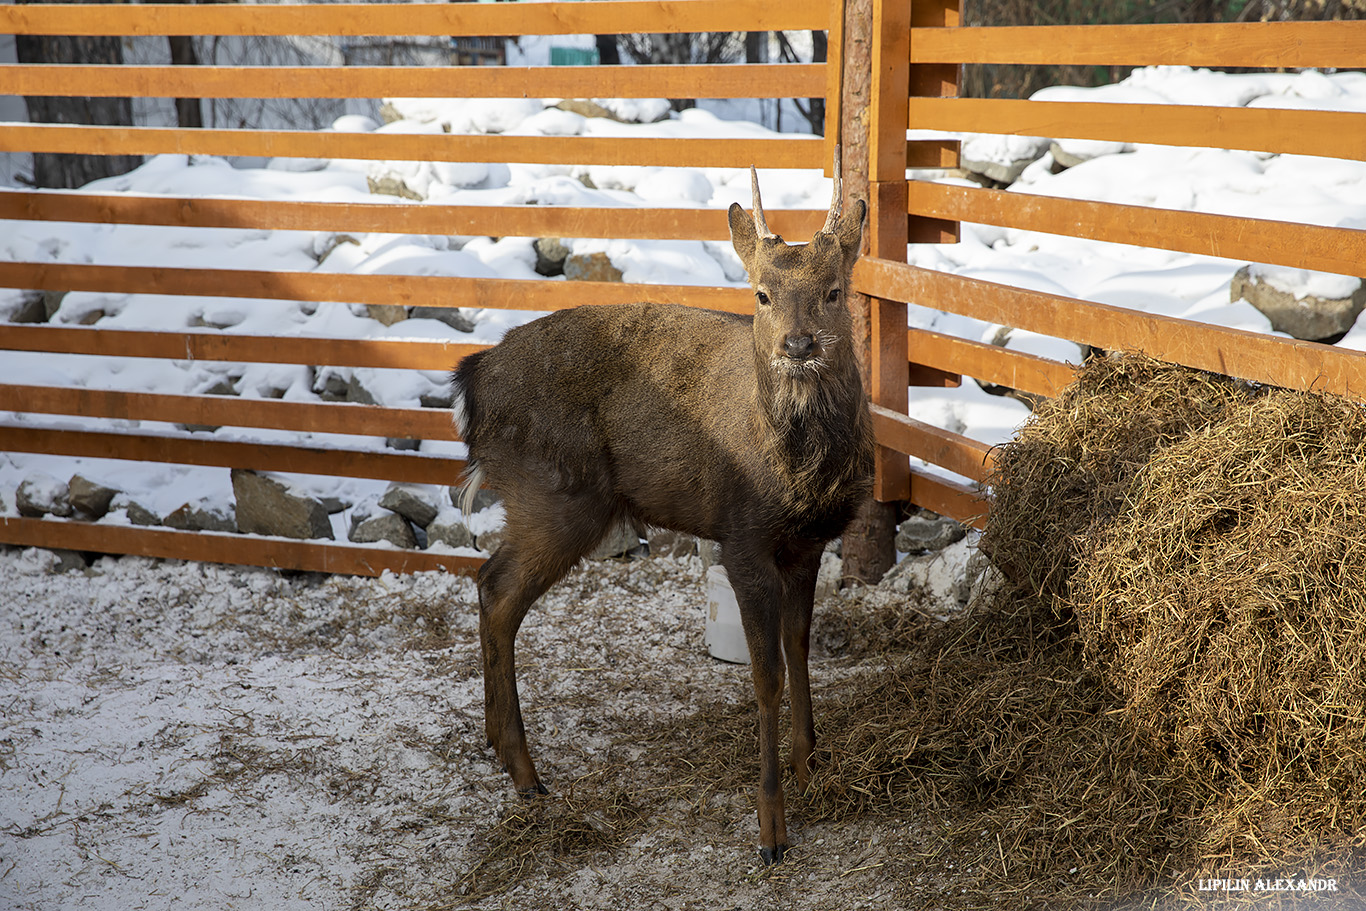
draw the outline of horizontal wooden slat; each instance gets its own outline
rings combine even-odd
[[[449,370],[462,358],[488,346],[453,342],[375,339],[345,339],[241,335],[211,331],[189,332],[165,332],[42,325],[0,324],[0,350],[35,351],[72,354],[259,363],[271,363],[423,370]]]
[[[915,181],[909,185],[909,210],[914,214],[1198,254],[1357,276],[1366,262],[1366,230],[1327,227],[1261,219],[1058,198]]]
[[[963,374],[985,382],[1001,385],[1016,390],[1053,397],[1072,381],[1075,368],[1062,362],[927,330],[911,329],[908,333],[908,345],[912,362],[950,373]]]
[[[457,485],[465,467],[465,460],[406,452],[374,451],[234,441],[144,433],[87,431],[26,426],[0,425],[0,452],[29,452],[65,456],[250,469],[262,471],[378,479],[412,484]]]
[[[373,275],[117,266],[73,264],[0,262],[0,287],[58,291],[85,291],[260,298],[299,301],[318,301],[548,311],[576,306],[640,302],[675,303],[739,313],[753,313],[753,295],[748,289],[693,286],[629,284],[618,283],[476,279],[429,276]]]
[[[70,521],[0,517],[0,543],[6,544],[149,557],[350,575],[377,576],[384,572],[405,573],[421,571],[442,571],[472,575],[483,562],[482,558],[397,549],[378,546],[371,547],[209,532],[192,532]]]
[[[870,404],[870,411],[878,444],[940,466],[956,474],[978,481],[984,478],[991,465],[991,448],[984,444],[909,417],[876,404]]]
[[[52,192],[0,191],[0,219],[57,221],[197,227],[451,235],[729,240],[726,209],[663,209],[628,207],[486,206],[453,206],[407,203],[339,203]],[[826,210],[766,210],[767,222],[775,232],[795,240],[806,240],[823,226]]]
[[[934,475],[922,470],[912,467],[910,471],[910,502],[937,513],[981,529],[985,527],[987,507],[978,490]]]
[[[770,64],[508,67],[270,67],[87,65],[59,64],[30,65],[0,64],[0,84],[7,93],[26,96],[166,97],[231,98],[373,98],[396,97],[454,98],[510,97],[631,98],[786,98],[824,95],[825,86],[824,64]]]
[[[54,124],[10,124],[0,131],[0,151],[111,155],[120,154],[144,155],[165,154],[391,160],[709,167],[824,168],[825,144],[817,139],[704,139],[573,136],[569,137],[437,134],[381,134],[301,131],[200,129]]]
[[[1319,22],[1280,22],[951,28],[912,30],[911,63],[974,63],[1107,66],[1180,65],[1195,67],[1337,68],[1346,69],[1366,67],[1366,21],[1327,21]]]
[[[1338,394],[1366,401],[1366,354],[1316,343],[1281,338],[1041,293],[883,260],[863,258],[854,267],[854,288],[862,293],[942,310],[1117,351],[1140,351],[1169,362],[1282,387]]]
[[[312,403],[219,396],[177,395],[0,383],[0,411],[72,415],[95,418],[155,421],[195,425],[254,427],[288,431],[451,441],[459,439],[450,412],[444,409],[414,409],[343,403]]]
[[[1366,160],[1366,113],[1265,108],[1237,108],[1147,104],[1116,104],[1085,102],[1039,102],[1008,99],[954,99],[916,97],[910,98],[909,120],[910,128],[1115,141],[1287,153]]]
[[[961,144],[959,140],[915,140],[907,142],[907,169],[945,169],[958,167]]]
[[[614,2],[521,3],[251,4],[180,5],[176,4],[32,4],[0,6],[0,34],[104,35],[123,36],[164,35],[506,36],[535,35],[610,34],[636,32],[767,31],[786,29],[826,29],[831,16],[827,0],[787,0],[779,5],[767,0],[618,0]]]

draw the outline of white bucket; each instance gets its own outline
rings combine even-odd
[[[736,598],[724,568],[719,565],[712,565],[706,572],[705,585],[708,607],[704,641],[711,655],[720,660],[740,664],[748,664],[750,659]]]

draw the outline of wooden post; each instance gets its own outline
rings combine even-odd
[[[832,41],[832,58],[842,64],[842,86],[839,95],[839,139],[843,148],[843,180],[847,196],[867,199],[870,207],[867,254],[904,262],[908,222],[905,184],[910,0],[846,0],[838,42]],[[909,496],[909,476],[905,457],[879,447],[876,464],[875,490],[845,534],[843,545],[843,575],[848,579],[875,584],[894,562],[897,500]],[[905,412],[907,375],[905,306],[854,294],[851,304],[854,312],[855,337],[865,388],[874,402]]]

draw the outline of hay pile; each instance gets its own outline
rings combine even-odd
[[[1116,705],[1112,715],[1132,738],[1126,753],[1110,757],[1152,788],[1153,812],[1167,817],[1134,847],[1154,858],[1149,870],[1173,878],[1307,869],[1343,875],[1364,867],[1351,853],[1366,843],[1366,411],[1344,400],[1266,389],[1134,357],[1096,360],[1001,453],[993,483],[991,523],[982,545],[1022,597],[1067,628],[1082,651],[1083,674],[1096,673]]]

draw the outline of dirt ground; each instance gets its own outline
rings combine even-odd
[[[518,640],[521,690],[533,755],[552,795],[528,804],[517,797],[484,742],[474,590],[468,579],[435,574],[363,580],[129,558],[100,560],[87,571],[54,575],[49,552],[8,549],[0,557],[0,904],[14,909],[260,908],[497,908],[688,909],[932,907],[955,883],[955,867],[921,819],[873,816],[850,824],[807,824],[802,797],[788,794],[792,851],[785,863],[765,870],[757,859],[749,669],[713,660],[703,648],[705,600],[697,558],[588,564],[551,592],[530,615]],[[857,608],[838,598],[818,608],[813,660],[819,727],[823,690],[881,666],[829,618]]]

